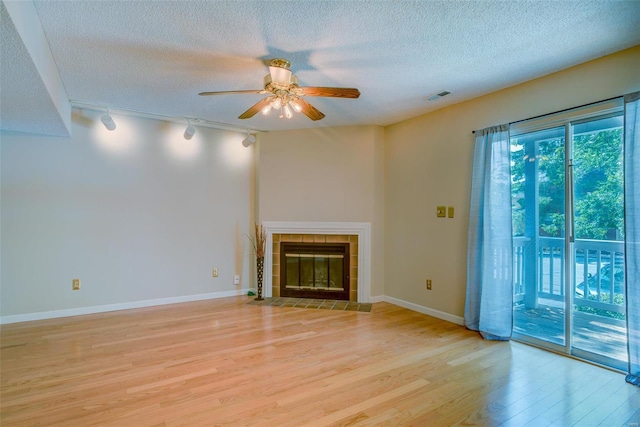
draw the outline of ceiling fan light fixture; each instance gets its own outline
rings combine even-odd
[[[194,127],[191,124],[190,120],[188,121],[188,125],[186,128],[183,136],[185,140],[191,140],[194,135],[195,135],[196,131]]]
[[[360,95],[358,88],[336,87],[327,87],[299,86],[297,77],[291,73],[289,61],[281,58],[271,59],[269,66],[269,74],[265,75],[263,80],[264,84],[263,89],[255,90],[200,92],[201,96],[248,93],[268,95],[260,100],[237,117],[241,119],[250,119],[260,112],[265,116],[273,109],[279,110],[278,118],[291,118],[294,112],[300,112],[313,121],[322,120],[326,116],[312,105],[303,100],[302,96],[323,97],[358,99]]]
[[[283,108],[284,112],[284,116],[288,119],[292,118],[293,114],[291,108],[287,103]]]
[[[289,103],[290,106],[298,113],[302,111],[302,108],[300,104],[295,101],[297,100],[291,100]]]
[[[101,121],[107,130],[112,131],[116,129],[116,124],[115,122],[110,114],[109,109],[107,109],[107,112],[101,116]]]

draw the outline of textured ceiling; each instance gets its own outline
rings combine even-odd
[[[387,125],[640,44],[640,1],[398,1],[67,1],[34,1],[41,25],[68,99],[84,103],[166,116],[195,118],[259,130],[270,130],[366,124]],[[274,57],[287,58],[302,86],[357,87],[361,93],[360,99],[306,98],[327,116],[316,123],[299,114],[287,121],[272,114],[239,121],[238,116],[263,96],[250,94],[199,97],[201,91],[261,89],[263,76],[269,72],[265,62]],[[2,128],[13,129],[11,119],[20,115],[12,110],[30,108],[39,111],[32,87],[43,84],[35,79],[24,49],[5,46],[16,44],[15,36],[2,30],[2,70],[11,68],[11,76],[2,78]],[[25,102],[8,102],[8,92],[22,91]],[[427,101],[428,96],[446,89],[453,94],[435,101]],[[38,114],[32,114],[32,126],[38,130]]]

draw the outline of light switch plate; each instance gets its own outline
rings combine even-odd
[[[452,206],[450,206],[446,209],[448,209],[448,218],[454,218],[454,207]]]

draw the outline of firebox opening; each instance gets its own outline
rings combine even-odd
[[[282,242],[280,250],[281,257],[281,273],[280,296],[288,297],[330,299],[349,300],[349,286],[350,282],[349,273],[349,243],[296,243]]]

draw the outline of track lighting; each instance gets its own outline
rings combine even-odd
[[[256,142],[256,138],[255,135],[250,134],[248,130],[247,133],[247,137],[242,141],[242,145],[247,148],[252,145]]]
[[[188,120],[188,125],[185,130],[184,135],[183,135],[185,140],[191,140],[194,135],[196,132],[195,128],[192,126],[190,120]]]
[[[101,116],[101,121],[104,125],[107,130],[112,131],[116,129],[116,125],[113,119],[110,114],[109,109],[107,109],[107,112]]]

